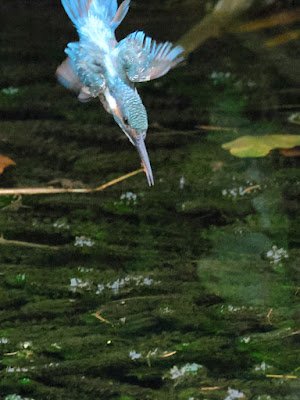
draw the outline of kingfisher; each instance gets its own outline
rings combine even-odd
[[[183,48],[169,42],[159,43],[149,37],[142,31],[135,31],[120,41],[116,40],[115,31],[126,15],[129,9],[130,0],[124,0],[118,8],[117,0],[60,0],[68,16],[74,24],[79,36],[79,41],[69,43],[64,51],[68,57],[57,69],[56,74],[59,82],[76,93],[80,102],[86,102],[94,98],[98,97],[107,112],[111,114],[119,126],[126,135],[132,144],[136,147],[142,162],[149,186],[154,184],[153,174],[145,144],[145,140],[148,127],[147,112],[134,85],[137,82],[144,82],[161,77],[183,60]]]

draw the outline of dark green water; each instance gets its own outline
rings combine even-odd
[[[140,174],[99,193],[0,197],[0,233],[8,240],[49,245],[47,249],[0,243],[0,400],[84,400],[88,399],[119,400],[223,400],[243,399],[264,400],[299,399],[299,245],[297,203],[299,192],[299,175],[295,157],[284,157],[277,149],[264,158],[236,158],[220,146],[243,135],[299,133],[299,126],[287,119],[299,110],[298,69],[299,43],[293,41],[265,53],[260,48],[265,39],[293,29],[293,25],[245,35],[231,35],[209,40],[188,57],[186,64],[159,80],[141,85],[139,90],[149,114],[147,145],[155,177],[155,186],[149,189],[144,175]],[[135,150],[98,102],[82,104],[55,81],[54,72],[61,60],[66,43],[75,39],[75,33],[58,1],[31,1],[11,0],[0,6],[5,20],[1,36],[2,73],[0,99],[0,153],[13,159],[17,166],[7,168],[0,178],[0,187],[32,187],[56,184],[94,187],[139,168],[139,159]],[[205,2],[173,2],[150,3],[135,1],[129,14],[117,33],[119,38],[138,28],[157,38],[176,40],[204,15]],[[252,11],[252,17],[265,16],[285,8],[271,6],[261,13]],[[205,130],[202,125],[226,128],[219,130]],[[274,63],[274,54],[280,55]]]

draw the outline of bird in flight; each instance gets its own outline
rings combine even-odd
[[[130,0],[124,0],[118,8],[117,0],[62,0],[62,4],[66,12],[78,31],[80,41],[69,43],[64,51],[68,57],[57,69],[56,74],[59,81],[66,87],[76,92],[80,101],[85,102],[98,97],[108,113],[112,114],[115,120],[132,144],[136,147],[142,162],[149,186],[154,184],[153,174],[144,141],[146,137],[148,126],[147,112],[134,85],[135,82],[144,82],[161,77],[183,60],[183,48],[179,46],[173,46],[171,42],[158,43],[140,31],[133,32],[119,42],[115,39],[115,31],[128,12]]]

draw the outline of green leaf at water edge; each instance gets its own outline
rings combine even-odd
[[[233,141],[223,144],[222,148],[229,150],[232,155],[243,158],[244,157],[263,157],[267,155],[270,151],[276,148],[282,148],[287,149],[295,147],[300,145],[300,135],[265,135],[263,136],[244,136],[237,139]]]

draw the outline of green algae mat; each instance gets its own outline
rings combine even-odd
[[[297,400],[300,392],[299,331],[299,175],[296,150],[288,158],[278,149],[290,147],[283,141],[263,157],[236,157],[221,146],[245,137],[258,138],[274,135],[300,136],[299,125],[290,120],[297,111],[297,68],[285,68],[295,63],[296,45],[293,40],[266,52],[260,46],[267,39],[285,32],[286,27],[278,26],[275,30],[227,35],[207,41],[190,55],[186,63],[159,81],[140,85],[139,90],[149,112],[147,144],[155,179],[154,187],[149,188],[142,172],[98,193],[76,193],[0,196],[0,400],[7,400],[280,400]],[[14,0],[1,5],[5,21],[0,52],[4,61],[0,81],[0,154],[12,160],[0,176],[0,188],[94,188],[140,168],[140,162],[135,150],[98,101],[82,104],[55,81],[54,72],[61,61],[65,42],[76,39],[59,1],[33,2]],[[117,33],[121,37],[136,29],[145,29],[145,33],[175,41],[211,10],[214,2],[168,1],[148,3],[133,1],[131,26],[124,23]],[[288,11],[286,4],[266,7],[261,0],[246,18],[258,18],[260,14]]]

